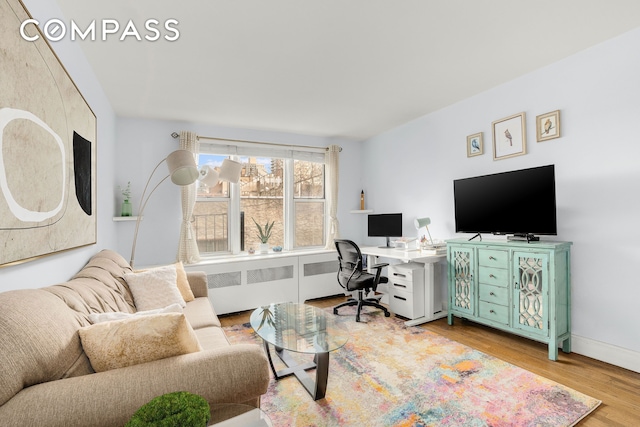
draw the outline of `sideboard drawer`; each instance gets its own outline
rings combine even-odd
[[[481,284],[479,288],[479,297],[481,301],[483,301],[501,305],[508,306],[509,298],[508,289],[504,287],[493,286],[489,285]]]
[[[508,268],[508,252],[499,250],[487,249],[478,249],[478,262],[480,266],[484,266],[501,268],[506,269]]]
[[[500,305],[487,302],[483,301],[479,301],[479,317],[499,323],[507,325],[509,322],[509,311],[507,306]]]
[[[499,268],[480,266],[478,272],[479,276],[478,279],[480,283],[490,284],[496,286],[501,286],[506,288],[508,285],[508,270]]]

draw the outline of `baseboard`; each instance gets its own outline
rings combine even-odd
[[[579,354],[630,370],[640,373],[640,352],[638,352],[587,338],[574,335],[572,335],[571,342],[572,351]]]

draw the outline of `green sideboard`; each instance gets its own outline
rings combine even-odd
[[[549,359],[557,360],[559,344],[566,353],[571,352],[571,331],[570,252],[571,242],[559,242],[541,241],[528,243],[524,241],[469,241],[465,239],[447,240],[448,284],[449,293],[448,310],[448,324],[453,325],[455,316],[463,318],[548,344]]]

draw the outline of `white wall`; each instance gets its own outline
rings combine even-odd
[[[640,57],[636,54],[640,48],[640,28],[486,92],[372,138],[363,144],[363,176],[372,208],[379,212],[403,211],[405,235],[416,235],[412,222],[415,217],[430,216],[432,220],[431,232],[435,239],[455,237],[452,183],[454,179],[550,164],[556,165],[558,235],[553,240],[572,241],[572,333],[578,338],[574,350],[583,354],[596,356],[596,351],[588,345],[601,343],[612,351],[618,350],[630,358],[640,353],[640,331],[636,317],[640,291],[640,278],[632,267],[640,263],[640,229],[637,225],[640,212],[640,142],[638,136],[638,119],[640,115]],[[493,161],[491,122],[524,111],[526,115],[527,155]],[[562,138],[536,143],[535,116],[561,109]],[[484,156],[466,158],[466,136],[480,131],[484,133]],[[632,369],[640,370],[637,358]]]
[[[88,246],[41,258],[35,261],[0,269],[0,291],[15,289],[39,287],[65,281],[82,268],[91,256],[101,249],[115,247],[114,225],[112,220],[113,202],[112,198],[103,195],[113,193],[113,169],[115,154],[114,147],[115,131],[115,115],[111,106],[78,44],[64,39],[60,42],[52,43],[52,47],[97,117],[97,168],[98,172],[97,187],[97,244]],[[44,22],[52,17],[63,17],[56,3],[49,0],[22,0],[34,18]]]
[[[220,127],[208,125],[172,121],[118,118],[117,125],[117,149],[119,154],[116,166],[116,184],[112,191],[116,205],[113,214],[117,214],[121,200],[117,185],[124,186],[130,180],[134,207],[134,216],[137,212],[141,194],[148,178],[156,164],[171,152],[179,147],[179,141],[171,137],[171,133],[186,130],[195,132],[200,136],[311,146],[327,146],[331,144],[338,144],[343,148],[340,161],[339,219],[344,237],[355,238],[359,235],[360,225],[357,218],[347,213],[351,209],[356,209],[360,191],[360,143],[335,139],[285,133]],[[179,188],[165,181],[153,195],[145,209],[144,218],[140,226],[135,257],[135,265],[140,266],[161,264],[172,262],[176,259],[178,244],[181,213]],[[117,226],[118,245],[117,250],[129,260],[135,226],[135,222],[120,222]],[[165,165],[161,165],[152,181],[155,183],[167,174]]]

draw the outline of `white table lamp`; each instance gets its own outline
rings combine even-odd
[[[433,244],[433,240],[431,236],[429,231],[428,226],[431,222],[430,218],[429,217],[425,217],[423,218],[417,218],[414,220],[414,224],[415,228],[419,230],[421,227],[425,227],[429,236],[430,244],[434,245]]]

